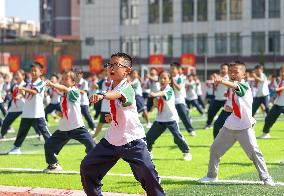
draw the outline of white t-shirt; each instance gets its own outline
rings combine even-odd
[[[214,94],[213,90],[214,92],[213,84],[210,84],[210,83],[206,85],[207,89],[206,88],[207,94],[208,95],[214,95]]]
[[[13,97],[10,108],[9,107],[8,112],[22,112],[24,104],[25,104],[25,100],[23,96],[22,98],[18,99],[14,99]],[[12,91],[13,89],[13,93],[12,93],[13,95],[15,91],[16,93],[15,89],[20,86],[22,87],[26,85],[25,81],[23,79],[19,85],[17,84],[14,85]],[[16,95],[17,96],[21,94],[19,91],[18,91]]]
[[[217,100],[222,101],[227,99],[226,92],[227,92],[227,88],[226,86],[222,84],[218,84],[215,91],[214,90],[215,100]],[[229,81],[229,76],[227,75],[226,74],[223,78],[223,80],[228,81]]]
[[[257,92],[256,97],[261,97],[269,95],[268,81],[266,75],[263,73],[262,72],[260,78],[264,81],[262,82],[258,81],[257,84]]]
[[[68,131],[73,130],[77,128],[83,127],[85,126],[83,120],[82,116],[81,111],[80,103],[81,95],[79,91],[76,87],[69,87],[68,90],[68,92],[66,96],[67,100],[67,106],[68,120],[64,112],[63,105],[62,107],[63,99],[63,95],[61,98],[61,108],[63,116],[62,117],[59,123],[59,130],[62,131]]]
[[[166,95],[163,97],[159,97],[158,99],[162,98],[162,107],[161,111],[158,111],[156,121],[160,122],[164,122],[177,121],[178,123],[179,117],[177,111],[175,107],[175,98],[173,89],[168,85],[167,85],[165,89],[162,91],[164,91]]]
[[[149,79],[149,84],[150,92],[158,92],[160,89],[160,84],[158,80],[160,78],[157,76],[154,78],[155,80],[156,81],[152,80]]]
[[[109,113],[110,109],[109,111],[109,100],[103,99],[102,101],[101,108],[101,112]],[[108,90],[111,84],[112,83],[108,80],[106,79],[104,80],[103,81],[101,87],[101,92],[106,93]]]
[[[231,108],[232,108],[232,99],[233,89],[232,88],[228,88],[227,93],[227,98],[226,102],[224,106],[224,108],[227,106]]]
[[[284,91],[283,89],[280,93],[280,97],[278,94],[278,92],[276,92],[276,96],[277,94],[274,104],[280,106],[284,106]],[[283,85],[281,85],[283,88],[284,84],[284,80],[281,80],[279,84],[279,87],[281,83]]]
[[[197,95],[200,96],[203,94],[202,91],[202,85],[200,81],[198,79],[196,82],[197,89],[196,87]]]
[[[176,83],[181,86],[181,89],[179,90],[174,87],[175,103],[176,104],[185,104],[185,96],[186,98],[185,86],[184,79],[179,75],[176,76],[172,79],[175,80]]]
[[[89,101],[87,93],[89,89],[88,85],[88,81],[84,80],[86,79],[81,78],[78,84],[78,88],[81,90],[83,90],[87,92],[83,94],[81,94],[81,105],[89,105]]]
[[[224,126],[225,127],[232,130],[242,130],[250,128],[252,128],[252,125],[256,123],[256,121],[252,116],[252,106],[253,98],[252,93],[250,87],[248,83],[244,81],[242,81],[237,83],[238,87],[238,90],[234,90],[233,94],[232,95],[232,107],[233,111],[230,116],[226,119]],[[235,102],[235,106],[234,108],[234,104]]]
[[[197,91],[196,88],[197,88],[196,83],[195,81],[188,81],[186,85],[186,99],[189,100],[189,101],[198,99]]]
[[[44,99],[45,85],[44,81],[43,81],[39,78],[34,82],[29,84],[27,88],[36,90],[38,93],[34,95],[32,95],[28,93],[26,93],[25,98],[25,103],[23,107],[22,119],[23,118],[44,118],[45,116],[43,100]]]
[[[110,144],[117,146],[121,146],[135,140],[144,138],[145,134],[144,129],[139,119],[139,118],[136,106],[135,97],[135,93],[133,89],[126,79],[123,79],[113,90],[121,93],[126,100],[126,102],[122,104],[122,100],[118,99],[114,100],[116,113],[111,113],[113,119],[111,123],[109,128],[106,133],[105,138]],[[116,122],[114,121],[114,117],[116,117]]]
[[[52,104],[59,104],[60,102],[61,95],[54,89],[53,88],[49,88],[50,102]]]
[[[131,83],[131,85],[135,92],[135,96],[136,95],[142,96],[142,88],[140,80],[137,78],[135,78]]]

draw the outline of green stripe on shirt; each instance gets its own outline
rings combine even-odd
[[[249,88],[248,84],[247,83],[243,83],[239,82],[236,84],[238,85],[238,89],[235,90],[236,94],[240,97],[243,97]]]
[[[172,88],[170,87],[166,92],[165,90],[166,95],[164,97],[166,101],[170,100],[172,96],[174,93]]]
[[[120,91],[126,100],[126,102],[122,104],[124,106],[122,107],[126,107],[129,106],[133,104],[135,98],[135,94],[134,90],[130,85],[126,85],[126,87],[121,89]]]
[[[80,95],[80,93],[78,89],[71,89],[68,93],[68,100],[73,103],[77,101]]]

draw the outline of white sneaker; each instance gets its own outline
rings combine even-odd
[[[264,133],[260,136],[258,137],[261,139],[267,139],[271,138],[270,134],[268,133]]]
[[[189,135],[193,137],[196,136],[196,132],[194,131],[192,131],[188,134],[191,134]]]
[[[10,130],[9,128],[7,132],[10,133],[14,133],[15,131],[15,129],[11,127]]]
[[[96,128],[89,130],[89,133],[92,135],[94,135],[96,130]]]
[[[7,153],[10,155],[17,155],[22,154],[20,147],[15,147],[15,146]]]
[[[206,176],[198,180],[198,182],[203,183],[216,182],[218,181],[218,178],[211,178]]]
[[[48,167],[42,171],[45,173],[53,173],[54,172],[55,173],[61,171],[62,171],[62,167],[58,164],[60,163],[56,163],[54,164],[48,165]]]
[[[149,129],[151,128],[152,124],[153,123],[147,123],[146,128]]]
[[[275,184],[273,180],[271,179],[273,178],[266,178],[268,179],[264,180],[263,179],[264,185],[271,186],[275,186]]]
[[[184,153],[183,161],[184,159],[184,161],[188,161],[192,160],[192,154],[190,153]]]

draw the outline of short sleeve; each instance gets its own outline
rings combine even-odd
[[[81,90],[88,91],[89,90],[87,81],[85,81],[82,83]]]
[[[44,89],[45,85],[46,84],[42,81],[41,81],[37,84],[33,86],[35,87],[33,87],[38,93],[42,93]]]
[[[125,107],[132,105],[134,101],[135,97],[135,93],[133,88],[129,85],[128,85],[124,88],[123,88],[120,90],[119,91],[125,99],[126,101],[122,104],[124,108]]]
[[[238,85],[238,89],[235,90],[236,94],[240,97],[243,97],[249,88],[248,84],[247,83],[243,83],[239,82],[236,84]]]
[[[80,93],[78,89],[74,88],[69,88],[68,91],[67,96],[68,94],[68,100],[73,103],[76,103],[74,102],[79,101]]]
[[[178,77],[177,82],[177,84],[181,84],[183,82],[181,77]]]
[[[171,99],[171,98],[174,93],[172,88],[168,88],[168,89],[164,91],[165,93],[164,99],[167,100],[167,101]]]
[[[135,89],[137,89],[139,84],[139,82],[140,81],[136,80],[132,83],[132,87]]]

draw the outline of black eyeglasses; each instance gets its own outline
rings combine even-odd
[[[117,63],[111,64],[112,63],[108,63],[104,65],[106,66],[105,67],[109,69],[116,68],[124,68],[122,67],[126,68],[130,66],[128,66]]]

